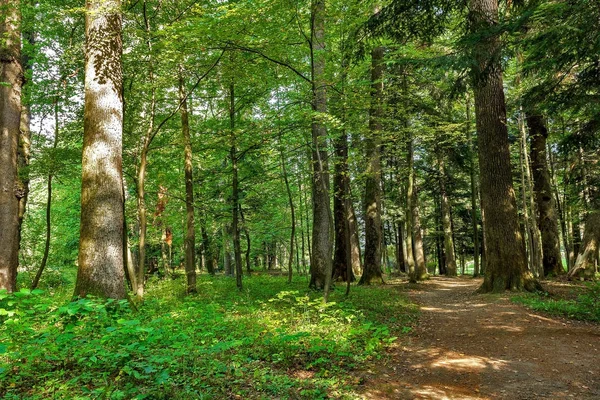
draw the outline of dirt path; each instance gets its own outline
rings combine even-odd
[[[393,350],[389,361],[372,369],[366,376],[363,396],[367,399],[533,399],[600,399],[600,326],[545,317],[510,302],[508,295],[478,295],[473,293],[482,281],[469,279],[435,278],[410,290],[409,295],[421,308],[420,325],[403,344]]]

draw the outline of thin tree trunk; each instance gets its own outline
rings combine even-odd
[[[144,294],[144,286],[146,262],[146,245],[147,223],[147,211],[145,199],[145,183],[147,167],[147,161],[149,149],[154,136],[154,124],[156,109],[156,98],[154,82],[154,74],[152,56],[152,47],[150,23],[147,10],[147,2],[144,0],[143,7],[144,24],[146,33],[146,43],[150,59],[149,60],[148,80],[151,87],[150,110],[148,124],[143,140],[138,170],[137,183],[137,199],[139,226],[138,258],[136,286],[133,289],[137,298],[142,298]]]
[[[332,258],[333,244],[332,237],[333,225],[329,192],[330,186],[328,164],[327,139],[327,129],[322,120],[323,114],[327,113],[327,101],[325,69],[326,58],[325,41],[325,0],[313,0],[311,10],[311,50],[313,107],[312,136],[312,155],[313,177],[312,187],[313,197],[313,224],[311,278],[309,285],[312,289],[324,290],[324,302],[327,302],[332,276]]]
[[[352,199],[352,192],[351,187],[349,184],[347,203],[347,209],[349,213],[349,218],[348,222],[349,224],[350,240],[351,262],[352,272],[354,276],[362,274],[363,268],[361,250],[358,226],[357,220]]]
[[[252,274],[251,273],[251,264],[250,260],[251,250],[251,239],[248,227],[247,226],[243,211],[241,205],[239,207],[239,212],[241,219],[243,228],[247,243],[246,252],[246,267],[248,275]]]
[[[474,264],[474,269],[473,276],[477,278],[480,274],[480,251],[479,240],[478,223],[477,206],[478,202],[477,173],[475,161],[475,141],[472,135],[471,124],[471,100],[467,93],[466,104],[466,123],[467,139],[469,147],[469,161],[470,176],[471,198],[471,214],[472,224]]]
[[[295,243],[294,243],[296,231],[296,223],[295,208],[293,200],[293,197],[288,178],[286,163],[283,147],[281,147],[280,152],[281,162],[284,181],[286,188],[290,210],[291,216],[291,225],[290,244],[290,248],[289,253],[290,253],[288,269],[288,283],[292,283],[293,273],[293,259],[294,249]]]
[[[520,145],[519,149],[521,176],[521,182],[524,224],[524,231],[522,231],[522,238],[528,238],[524,242],[526,253],[529,257],[529,270],[533,272],[536,276],[540,276],[540,272],[542,269],[542,255],[541,236],[537,225],[535,216],[536,212],[535,203],[533,196],[533,189],[531,183],[531,174],[529,169],[529,165],[526,140],[526,132],[525,123],[522,111],[518,120],[520,135]]]
[[[365,256],[363,273],[358,285],[369,285],[374,280],[383,282],[381,259],[382,234],[381,207],[381,139],[383,108],[383,78],[384,66],[383,62],[384,52],[384,47],[377,47],[372,50],[371,57],[372,61],[371,70],[371,99],[369,129],[369,135],[366,140],[366,156],[367,164],[364,205],[365,219]]]
[[[203,244],[204,253],[205,261],[207,272],[211,275],[215,275],[214,256],[211,250],[211,245],[208,234],[207,235],[206,224],[202,219],[201,226],[201,232]]]
[[[476,62],[472,69],[475,97],[476,122],[479,135],[479,157],[482,201],[484,220],[486,261],[484,282],[480,288],[482,292],[500,292],[506,290],[532,290],[539,287],[527,269],[527,264],[521,235],[519,231],[515,193],[513,188],[505,105],[500,58],[501,43],[498,37],[485,35],[472,49]],[[470,11],[471,31],[476,32],[487,32],[498,24],[498,0],[470,0]]]
[[[238,168],[237,141],[235,129],[235,85],[233,80],[230,85],[230,96],[229,113],[231,137],[232,142],[230,152],[230,156],[232,164],[232,230],[234,250],[234,254],[236,281],[236,286],[241,291],[243,287],[242,277],[243,273],[240,238],[239,217],[238,211],[239,209],[239,185]]]
[[[194,210],[193,171],[193,163],[188,111],[187,98],[185,91],[182,67],[180,67],[179,76],[179,93],[181,120],[182,130],[184,145],[184,168],[186,195],[186,224],[185,247],[185,269],[187,281],[186,293],[196,293],[195,245]]]
[[[81,220],[78,271],[74,295],[81,297],[89,295],[121,299],[126,297],[124,277],[125,260],[124,237],[124,193],[122,167],[122,132],[123,110],[122,87],[122,33],[121,1],[117,0],[88,0],[86,4],[86,44],[84,130],[82,168]]]
[[[444,246],[446,258],[446,274],[449,276],[457,276],[457,271],[456,258],[454,248],[454,243],[452,227],[452,222],[450,210],[450,204],[447,193],[446,182],[446,174],[443,156],[439,154],[438,163],[440,178],[440,200],[442,220],[442,224],[444,235]]]
[[[32,290],[36,289],[39,284],[40,279],[46,266],[49,254],[51,238],[51,217],[52,195],[52,182],[54,174],[54,163],[52,163],[49,168],[47,184],[46,222],[46,230],[44,251],[40,266],[32,282],[30,289]],[[55,100],[54,109],[54,118],[55,128],[53,146],[52,160],[54,160],[56,156],[55,152],[58,143],[60,130],[58,108],[58,96]]]
[[[548,136],[548,132],[541,115],[527,115],[527,123],[531,140],[531,167],[533,176],[535,200],[537,207],[538,214],[537,219],[542,241],[542,252],[543,256],[542,263],[544,276],[555,276],[563,273],[558,226],[557,210],[555,205],[547,161],[546,142]]]
[[[414,166],[414,161],[413,140],[411,137],[408,142],[408,180],[407,195],[408,215],[411,220],[412,248],[414,263],[414,275],[411,281],[420,281],[427,278],[427,273],[420,222],[418,199],[418,193],[416,187],[416,180]]]

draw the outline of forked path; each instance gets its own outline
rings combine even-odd
[[[509,295],[479,295],[473,293],[482,281],[469,279],[435,278],[421,285],[415,285],[408,295],[421,307],[420,323],[414,332],[394,350],[386,364],[374,367],[365,377],[363,396],[367,399],[481,399],[600,399],[600,329],[598,325],[564,320],[540,315],[510,301]]]

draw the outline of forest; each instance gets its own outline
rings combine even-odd
[[[600,270],[600,6],[592,0],[0,0],[0,399],[465,399],[600,398],[596,345],[600,332]]]

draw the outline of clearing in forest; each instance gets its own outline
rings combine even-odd
[[[364,397],[368,399],[565,399],[600,399],[600,365],[598,361],[600,342],[600,329],[598,325],[540,315],[510,301],[510,294],[498,295],[480,295],[474,293],[481,280],[437,277],[425,283],[411,287],[408,294],[421,308],[421,321],[417,329],[391,352],[384,365],[374,365],[365,378]]]

